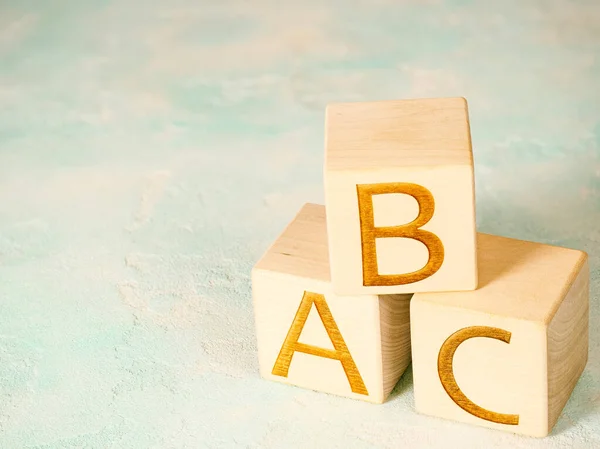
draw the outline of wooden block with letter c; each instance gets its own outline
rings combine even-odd
[[[327,108],[326,116],[325,169],[324,174],[333,290],[342,295],[411,293],[415,292],[473,290],[477,286],[474,178],[473,161],[467,105],[463,98],[430,99],[331,104]]]
[[[409,314],[410,294],[391,295],[339,296],[333,292],[330,280],[325,210],[324,205],[306,204],[252,270],[252,286],[260,372],[264,378],[310,389],[377,403],[383,403],[410,362],[410,331]]]
[[[479,287],[475,292],[416,293],[411,300],[411,326],[415,399],[417,411],[431,415],[537,437],[544,437],[551,431],[586,364],[588,355],[589,268],[586,254],[581,251],[478,233]]]

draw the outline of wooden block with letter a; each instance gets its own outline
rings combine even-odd
[[[342,295],[411,293],[421,291],[441,291],[474,290],[477,285],[473,158],[466,100],[462,98],[431,99],[332,104],[327,107],[326,118],[325,189],[330,250],[331,275],[335,292]]]
[[[409,307],[411,295],[365,296],[337,296],[332,289],[330,279],[325,210],[324,206],[307,203],[252,270],[252,285],[260,371],[264,378],[316,390],[377,403],[384,401],[410,362],[410,336]]]
[[[537,437],[544,437],[551,431],[587,362],[588,352],[589,276],[587,255],[580,251],[478,233],[479,271],[480,287],[476,292],[420,293],[414,295],[411,302],[411,325],[415,398],[417,410],[426,414]]]

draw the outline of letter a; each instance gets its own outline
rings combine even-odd
[[[444,259],[444,247],[438,236],[420,228],[429,222],[433,216],[435,207],[434,198],[430,191],[424,187],[416,184],[406,183],[383,183],[373,184],[357,185],[357,189],[361,236],[362,250],[363,286],[390,286],[414,283],[422,280],[432,275],[440,269]],[[404,274],[380,275],[378,271],[378,264],[376,250],[376,238],[390,238],[399,237],[414,239],[421,242],[427,247],[429,254],[429,259],[424,267],[416,271]],[[419,214],[413,222],[404,225],[383,227],[374,227],[373,195],[393,193],[410,195],[416,200],[419,206]]]
[[[287,377],[291,361],[295,352],[299,352],[340,361],[348,379],[352,392],[364,395],[369,395],[364,382],[338,328],[323,295],[305,291],[299,307],[273,368],[272,375]],[[298,341],[312,307],[313,302],[335,350],[326,349],[302,343]]]

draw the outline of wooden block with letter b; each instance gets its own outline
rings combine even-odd
[[[477,285],[473,158],[466,101],[461,98],[432,99],[331,104],[327,107],[326,126],[325,189],[330,250],[331,275],[335,292],[342,295],[409,293],[427,291],[474,290]]]
[[[410,294],[394,295],[338,296],[333,291],[330,280],[325,210],[324,206],[307,203],[252,270],[252,287],[260,371],[264,378],[315,390],[378,403],[384,401],[410,362],[410,335],[409,312]]]
[[[580,251],[483,234],[478,234],[480,288],[476,291],[414,294],[411,303],[411,326],[415,399],[417,410],[426,414],[538,437],[544,437],[551,431],[587,362],[588,352],[589,268],[586,254]]]

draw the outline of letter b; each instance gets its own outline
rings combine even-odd
[[[423,280],[437,272],[442,265],[444,258],[444,246],[438,236],[421,228],[429,222],[434,215],[435,205],[434,197],[429,190],[422,186],[410,183],[382,183],[378,184],[367,184],[357,185],[358,204],[360,223],[362,254],[363,286],[388,286],[410,284]],[[393,237],[407,238],[418,240],[427,247],[429,254],[428,260],[424,267],[416,271],[402,274],[385,275],[379,274],[376,244],[376,238],[391,238]],[[395,226],[375,227],[375,215],[373,205],[373,195],[392,194],[392,193],[410,195],[417,201],[419,208],[418,216],[412,222]],[[403,257],[400,253],[397,257]]]

